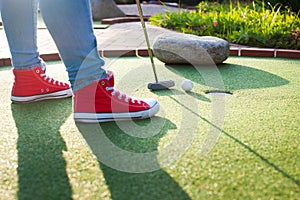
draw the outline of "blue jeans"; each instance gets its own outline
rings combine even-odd
[[[92,81],[97,80],[105,76],[105,70],[101,68],[105,63],[99,56],[97,48],[97,42],[93,30],[90,4],[90,0],[39,0],[39,7],[44,21],[59,51],[61,57],[66,67],[71,85],[74,91],[75,91],[91,83]],[[1,14],[12,57],[12,62],[15,69],[29,69],[37,66],[41,66],[41,59],[37,47],[37,24],[38,0],[0,0]]]

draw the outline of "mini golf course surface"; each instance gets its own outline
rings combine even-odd
[[[150,92],[145,85],[154,79],[148,58],[124,57],[106,59],[106,68],[115,72],[116,88],[136,97],[154,97],[161,103],[161,109],[157,116],[147,120],[122,122],[112,122],[100,124],[76,124],[72,117],[72,99],[52,100],[27,104],[11,104],[10,93],[13,81],[13,77],[10,66],[0,68],[0,131],[0,199],[159,199],[294,199],[300,198],[300,73],[300,60],[286,59],[231,57],[222,65],[217,67],[167,66],[155,59],[160,80],[174,80],[177,85],[171,90]],[[65,69],[61,61],[48,63],[47,73],[60,80],[67,80]],[[184,79],[191,79],[195,85],[191,93],[185,93],[180,86]],[[226,92],[233,95],[207,95],[208,91]]]

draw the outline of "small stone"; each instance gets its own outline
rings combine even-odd
[[[230,51],[229,48],[229,44],[227,41],[217,37],[209,36],[198,36],[189,34],[177,33],[166,33],[157,37],[153,45],[154,54],[159,60],[167,64],[182,64],[203,65],[220,64],[226,60],[229,56]]]

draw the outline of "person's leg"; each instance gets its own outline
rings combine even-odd
[[[56,80],[46,75],[45,65],[39,55],[37,47],[37,0],[0,0],[0,6],[3,23],[12,57],[13,70],[15,81],[12,90],[11,97],[11,101],[20,103],[43,100],[46,99],[52,99],[63,98],[72,96],[72,92],[69,85]]]
[[[90,2],[89,0],[73,1],[75,0],[40,0],[40,8],[44,21],[58,48],[62,59],[67,68],[73,91],[74,119],[79,122],[97,122],[110,121],[122,119],[139,118],[146,118],[151,117],[158,112],[159,106],[158,102],[152,99],[136,100],[119,91],[114,88],[114,78],[113,73],[103,69],[104,61],[100,57],[98,53],[96,39],[93,29]]]
[[[37,47],[37,33],[36,29],[37,25],[37,0],[21,0],[23,1],[15,0],[1,0],[1,12],[3,23],[8,41],[12,58],[12,62],[15,69],[29,69],[37,66],[41,66],[41,61]]]
[[[93,81],[105,77],[105,70],[101,68],[104,64],[104,61],[100,57],[98,53],[96,39],[93,29],[90,4],[90,0],[82,0],[78,1],[70,0],[40,0],[40,8],[44,21],[56,44],[59,50],[60,55],[67,69],[69,77],[73,90],[75,91],[90,84]]]
[[[158,102],[152,99],[140,100],[134,99],[120,92],[114,88],[114,78],[111,72],[107,73],[101,68],[105,62],[99,57],[96,45],[96,40],[93,30],[91,16],[91,12],[89,0],[78,1],[66,0],[42,0],[41,5],[44,15],[46,24],[55,41],[63,60],[66,65],[72,85],[74,89],[74,117],[76,121],[93,122],[109,121],[117,119],[140,118],[147,118],[152,116],[158,111],[159,107]],[[14,55],[14,59],[21,57],[33,64],[28,64],[24,61],[14,63],[20,63],[19,69],[14,69],[15,80],[12,92],[12,100],[16,102],[21,102],[34,101],[52,98],[61,98],[72,95],[71,90],[68,85],[55,80],[45,74],[45,66],[41,63],[36,46],[36,0],[8,0],[10,1],[1,0],[1,7],[4,24],[8,38],[12,54],[18,53],[22,56]],[[17,29],[21,24],[26,33],[33,33],[24,37],[20,37],[24,31]],[[20,7],[22,12],[16,13],[17,17],[11,14],[16,12]],[[35,55],[30,58],[25,55],[29,52]],[[26,46],[25,41],[29,41],[30,46]],[[28,22],[33,26],[25,26]],[[28,36],[33,36],[31,39],[27,40]],[[38,61],[32,62],[35,57]],[[25,18],[23,16],[32,16]],[[14,49],[20,50],[15,52]],[[32,46],[33,51],[30,51]]]

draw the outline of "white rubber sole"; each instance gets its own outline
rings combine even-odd
[[[59,91],[57,92],[40,95],[36,95],[23,97],[17,96],[11,96],[11,101],[15,103],[26,103],[38,101],[50,99],[58,99],[70,97],[72,96],[72,90],[70,87],[70,89]]]
[[[150,109],[136,112],[116,113],[74,113],[74,119],[76,122],[85,123],[96,123],[103,122],[116,121],[127,120],[144,119],[153,117],[159,110],[159,106],[160,107],[158,102],[156,102]]]

